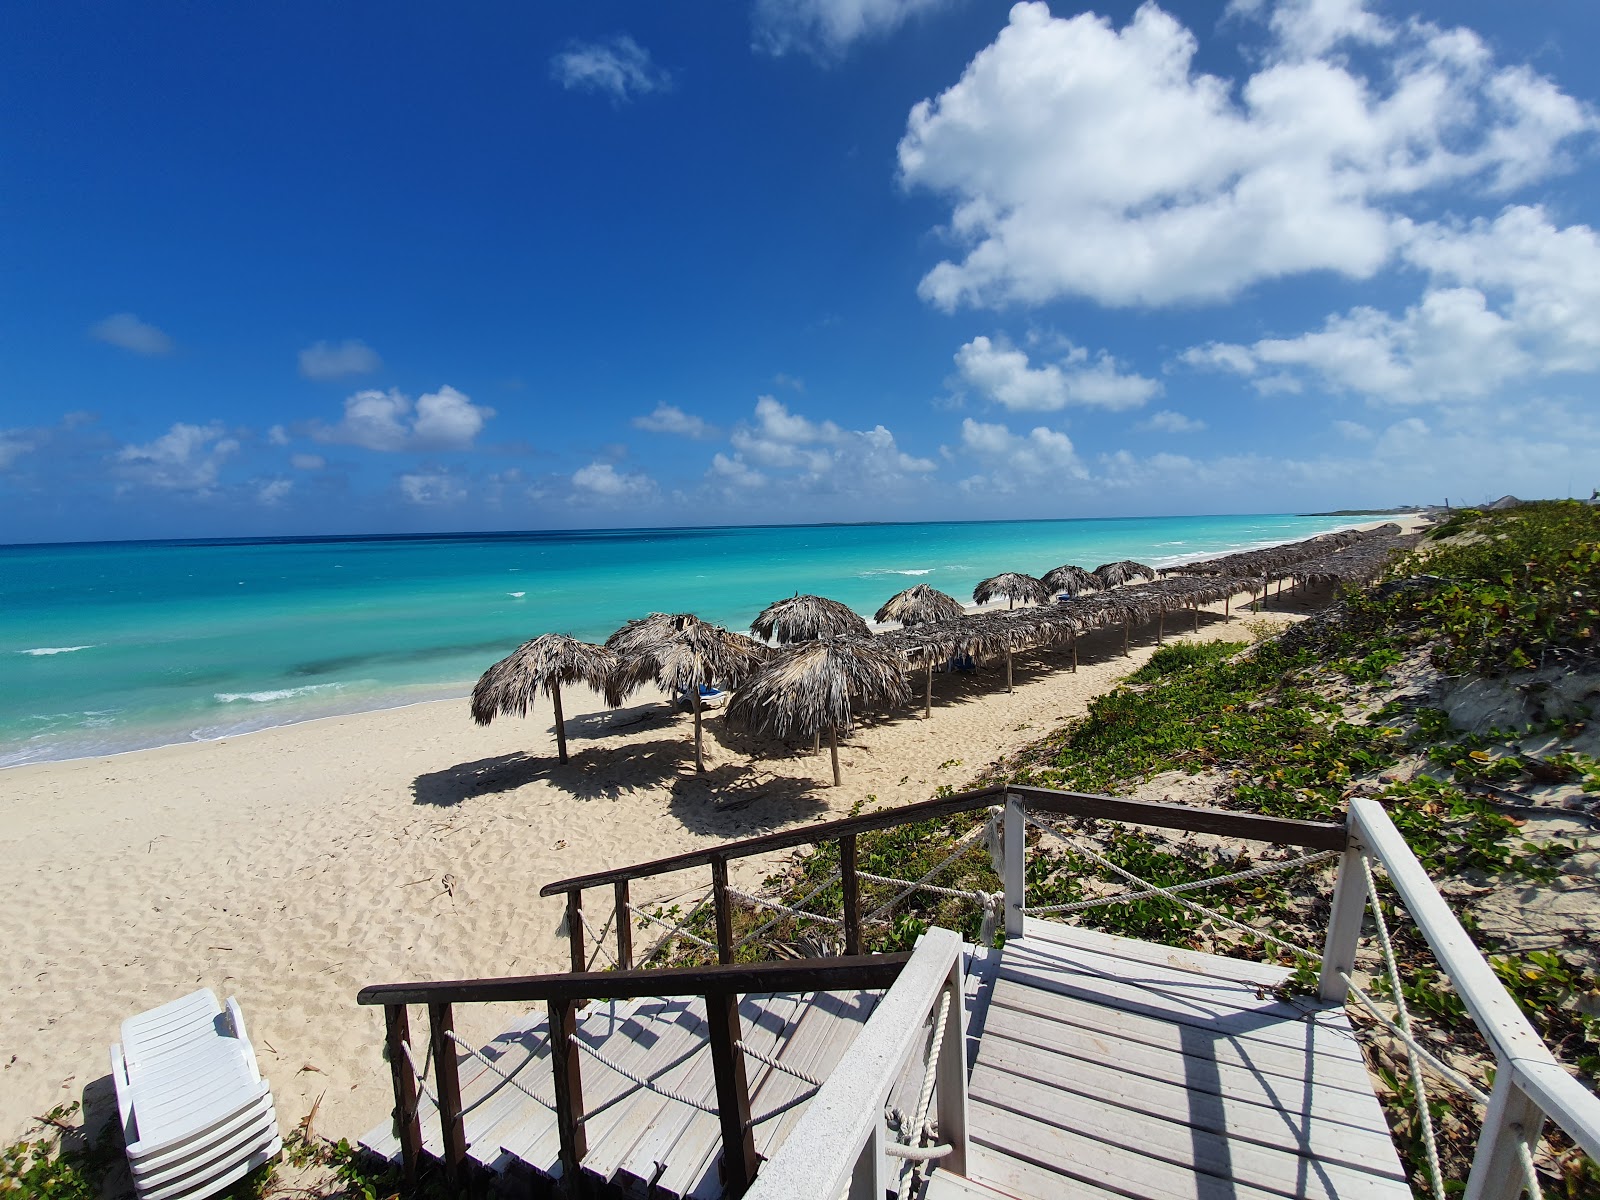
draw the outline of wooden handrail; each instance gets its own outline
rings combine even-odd
[[[542,886],[539,895],[549,896],[797,847],[987,807],[1009,793],[1020,794],[1030,806],[1066,815],[1110,819],[1156,827],[1190,830],[1318,849],[1344,849],[1346,836],[1344,824],[1270,817],[1236,811],[1152,801],[1146,801],[1020,785],[993,786],[858,816],[818,823],[606,871],[564,879]]]
[[[569,973],[467,980],[369,985],[357,993],[359,1005],[432,1004],[597,1000],[665,996],[691,996],[824,990],[837,987],[888,987],[911,956],[907,952],[687,968]]]

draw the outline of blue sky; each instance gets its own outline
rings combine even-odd
[[[1084,516],[1309,509],[1576,492],[1600,485],[1599,90],[1587,50],[1600,42],[1600,9],[1587,1],[1410,3],[1316,0],[1075,7],[951,0],[755,0],[754,4],[194,5],[27,2],[0,9],[0,541],[845,520]]]

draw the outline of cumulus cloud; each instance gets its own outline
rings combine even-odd
[[[204,493],[215,487],[222,465],[240,448],[237,439],[225,436],[220,422],[199,426],[180,422],[172,425],[168,432],[148,443],[124,445],[114,456],[118,476],[127,482],[164,490]]]
[[[641,95],[666,90],[672,85],[670,75],[652,61],[649,52],[628,35],[622,34],[607,39],[575,43],[551,59],[551,76],[566,89],[594,92],[608,96],[614,104],[621,104]]]
[[[1478,220],[1465,225],[1433,222],[1406,226],[1402,258],[1429,276],[1429,285],[1416,303],[1397,314],[1363,305],[1328,317],[1321,328],[1294,336],[1261,339],[1248,346],[1215,343],[1186,351],[1180,358],[1188,364],[1217,366],[1248,377],[1274,367],[1280,374],[1259,380],[1297,388],[1300,374],[1326,387],[1392,403],[1442,403],[1491,397],[1511,384],[1554,374],[1600,370],[1600,235],[1586,225],[1557,228],[1539,207],[1510,206],[1493,220]]]
[[[616,504],[654,500],[658,490],[655,481],[643,473],[625,473],[617,471],[614,465],[607,462],[595,461],[577,470],[571,477],[574,500]]]
[[[681,408],[662,402],[649,414],[633,418],[631,423],[634,427],[651,432],[677,435],[698,439],[705,439],[717,436],[719,431],[700,417],[684,412]]]
[[[124,312],[107,317],[90,328],[90,335],[100,341],[145,356],[158,356],[170,353],[174,347],[171,338],[159,328],[140,319],[132,313]]]
[[[1469,30],[1386,22],[1352,0],[1309,0],[1271,8],[1272,47],[1264,66],[1240,85],[1194,70],[1198,42],[1188,28],[1149,2],[1121,29],[1093,14],[1054,18],[1043,3],[1018,3],[994,43],[977,53],[956,85],[912,108],[898,152],[902,182],[946,196],[953,206],[947,233],[964,253],[935,266],[921,281],[920,295],[941,308],[1041,303],[1074,295],[1117,306],[1224,300],[1257,281],[1324,269],[1364,280],[1388,263],[1406,239],[1401,202],[1445,190],[1504,191],[1561,170],[1568,139],[1597,128],[1592,111],[1525,67],[1497,67],[1487,46]],[[1354,41],[1364,42],[1363,70],[1335,51]]]
[[[707,470],[707,477],[735,488],[746,489],[763,487],[768,481],[767,476],[749,466],[740,455],[729,456],[719,452],[713,456],[711,467]]]
[[[729,439],[737,454],[730,460],[751,469],[764,468],[791,472],[793,481],[804,488],[821,491],[880,493],[896,490],[910,480],[936,470],[934,461],[901,451],[893,434],[881,424],[867,430],[847,430],[830,420],[816,421],[794,412],[772,396],[759,396],[752,421],[738,425]]]
[[[326,459],[321,455],[305,453],[296,453],[290,457],[290,464],[297,470],[312,471],[321,469],[326,466]]]
[[[1002,340],[995,342],[982,335],[963,345],[954,357],[962,379],[986,397],[1013,411],[1054,411],[1070,406],[1102,407],[1113,411],[1139,407],[1163,390],[1158,381],[1135,374],[1124,374],[1115,359],[1104,351],[1092,359],[1085,348],[1072,346],[1060,362],[1031,367],[1027,353]]]
[[[1373,431],[1368,426],[1358,422],[1341,419],[1333,423],[1336,431],[1343,437],[1352,441],[1370,441],[1374,436]]]
[[[1015,434],[1004,424],[980,422],[966,417],[962,422],[961,450],[978,461],[986,471],[961,480],[960,487],[967,492],[995,492],[1004,494],[1033,489],[1040,485],[1086,479],[1088,474],[1070,438],[1064,433],[1042,426],[1035,427],[1025,435]]]
[[[455,504],[466,498],[466,489],[454,476],[444,471],[426,471],[401,474],[397,480],[399,491],[408,502],[423,507],[441,507]]]
[[[493,408],[473,404],[467,395],[445,384],[437,392],[424,394],[413,404],[410,398],[393,388],[386,391],[370,389],[357,392],[344,401],[344,417],[336,426],[313,422],[310,434],[323,443],[348,444],[382,452],[409,450],[468,450],[488,420],[496,414]]]
[[[337,344],[321,340],[299,352],[299,371],[305,378],[321,381],[337,379],[350,375],[370,373],[379,369],[383,363],[377,353],[360,340],[346,340]]]
[[[1134,427],[1136,431],[1179,434],[1204,431],[1208,427],[1204,421],[1172,410],[1163,410],[1138,423]]]
[[[914,16],[948,6],[951,0],[757,0],[753,12],[753,40],[756,50],[778,57],[796,51],[827,62],[838,59],[858,40],[888,35]]]
[[[0,470],[7,470],[22,456],[35,450],[38,443],[27,429],[12,429],[0,431]]]
[[[258,503],[266,507],[279,507],[294,488],[293,479],[279,478],[261,482],[256,488],[256,498]]]

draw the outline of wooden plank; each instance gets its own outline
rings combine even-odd
[[[613,885],[614,901],[614,922],[617,939],[617,954],[618,970],[629,971],[633,969],[632,913],[629,909],[629,883],[625,880],[619,880]]]
[[[1205,975],[1151,960],[1137,961],[1080,946],[1068,947],[1035,940],[1008,944],[1002,956],[1002,966],[1023,967],[1067,972],[1095,979],[1107,979],[1139,986],[1182,1001],[1192,1001],[1253,1013],[1270,1013],[1292,1021],[1331,1008],[1312,997],[1289,1001],[1279,1000],[1273,990],[1263,984]]]
[[[1057,1014],[1042,1015],[996,1006],[991,1013],[991,1032],[984,1037],[1022,1043],[1085,1062],[1107,1064],[1132,1075],[1202,1089],[1213,1079],[1220,1094],[1242,1098],[1293,1097],[1314,1086],[1319,1110],[1357,1125],[1367,1125],[1374,1096],[1366,1074],[1357,1075],[1350,1064],[1262,1045],[1209,1041],[1187,1045],[1179,1037],[1166,1047],[1153,1046],[1057,1019]]]
[[[1233,1030],[1173,1021],[1161,1013],[1151,1014],[1109,1004],[1099,994],[1072,995],[1002,979],[996,985],[991,1005],[1033,1012],[1078,1025],[1086,1030],[1160,1047],[1204,1047],[1220,1056],[1226,1048],[1237,1057],[1248,1053],[1249,1061],[1271,1061],[1264,1051],[1275,1048],[1278,1054],[1291,1056],[1280,1073],[1297,1073],[1299,1068],[1293,1064],[1311,1052],[1321,1059],[1342,1060],[1355,1087],[1370,1091],[1364,1060],[1347,1021],[1326,1013],[1314,1022],[1268,1022]]]
[[[463,1182],[467,1146],[461,1109],[462,1099],[457,1057],[458,1050],[451,1038],[453,1027],[452,1007],[448,1004],[433,1003],[429,1005],[430,1035],[434,1060],[435,1086],[440,1118],[446,1175],[456,1186]]]
[[[572,889],[567,892],[566,918],[568,929],[570,956],[570,971],[575,972],[586,972],[588,968],[584,943],[584,929],[581,917],[582,901],[582,890]]]
[[[840,860],[845,946],[845,954],[850,955],[861,954],[861,917],[857,868],[858,851],[856,834],[846,834],[839,839],[839,854]]]
[[[492,1003],[534,1003],[554,998],[581,1001],[668,995],[690,996],[722,993],[803,992],[840,988],[880,989],[890,986],[912,956],[907,951],[898,953],[684,968],[581,972],[468,980],[374,985],[362,989],[356,998],[359,1004]]]
[[[1077,1127],[1077,1115],[1087,1106],[1114,1106],[1129,1113],[1128,1123],[1141,1125],[1145,1119],[1156,1119],[1242,1141],[1404,1179],[1390,1136],[1375,1100],[1370,1102],[1370,1112],[1355,1117],[1362,1125],[1330,1120],[1319,1111],[1321,1097],[1308,1085],[1293,1093],[1287,1080],[1252,1091],[1244,1083],[1248,1076],[1229,1077],[1200,1070],[1191,1079],[1165,1080],[1124,1072],[1116,1066],[1058,1055],[1027,1042],[1008,1040],[991,1033],[978,1069],[1031,1081],[1051,1090],[1057,1097],[1054,1112],[1064,1114],[1067,1123]]]
[[[1008,1200],[1105,1200],[1107,1193],[1102,1189],[1053,1172],[1022,1159],[1012,1157],[974,1141],[969,1150],[968,1178],[974,1187],[994,1189],[991,1194],[1002,1195]],[[947,1173],[935,1170],[925,1200],[934,1200],[942,1194],[933,1190],[933,1184]]]
[[[1291,969],[1277,965],[1148,942],[1103,932],[1090,928],[1030,917],[1025,925],[1024,941],[1040,940],[1062,946],[1085,949],[1141,963],[1155,963],[1216,978],[1270,987],[1281,986],[1293,973]]]
[[[1125,1011],[1202,1029],[1217,1037],[1250,1035],[1293,1044],[1297,1038],[1305,1038],[1305,1027],[1322,1023],[1328,1014],[1310,1015],[1298,1020],[1268,1004],[1256,1012],[1217,1002],[1202,994],[1175,995],[1172,991],[1075,971],[1059,964],[1013,963],[1009,952],[998,968],[1001,983],[1010,983],[1102,1004]],[[1360,1052],[1352,1043],[1348,1057],[1354,1057]]]
[[[1197,806],[1076,793],[1013,784],[1005,790],[1021,796],[1031,811],[1183,830],[1323,850],[1344,850],[1348,838],[1344,824],[1299,820]]]
[[[713,888],[713,905],[719,962],[725,965],[733,962],[733,942],[731,900],[728,889],[729,885],[727,859],[715,856],[712,860]]]
[[[794,829],[719,845],[713,849],[688,852],[627,867],[555,881],[540,888],[540,896],[552,896],[573,888],[587,888],[611,884],[620,879],[636,879],[710,864],[717,856],[734,859],[833,840],[847,834],[858,834],[986,807],[1007,789],[1002,784],[858,816],[800,826]]]
[[[586,1132],[581,1118],[584,1112],[580,1051],[575,1040],[575,1010],[572,1001],[552,998],[548,1003],[552,1058],[556,1125],[559,1133],[562,1178],[575,1179],[587,1150]]]
[[[404,1048],[410,1041],[408,1009],[403,1005],[387,1005],[385,1009],[386,1035],[395,1099],[394,1121],[396,1140],[403,1164],[404,1178],[408,1187],[415,1185],[422,1144],[417,1107],[418,1096],[415,1078],[406,1057]]]
[[[972,1078],[972,1098],[992,1113],[997,1109],[1090,1142],[1097,1160],[1111,1147],[1136,1154],[1147,1163],[1162,1163],[1186,1175],[1205,1174],[1223,1182],[1311,1200],[1352,1200],[1356,1197],[1410,1197],[1410,1188],[1403,1180],[1258,1145],[1168,1121],[1135,1117],[1117,1105],[1076,1103],[1065,1113],[1058,1094],[1049,1087],[993,1070],[980,1063]],[[1081,1165],[1084,1148],[1080,1143],[1053,1165],[1076,1169]],[[1048,1140],[1041,1145],[1041,1152],[1054,1153]]]

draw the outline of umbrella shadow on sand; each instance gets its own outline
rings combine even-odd
[[[757,763],[722,763],[697,776],[690,768],[673,784],[669,810],[688,832],[726,839],[737,839],[781,829],[826,813],[829,806],[816,794],[821,786],[817,781],[773,774]]]
[[[680,738],[666,738],[630,745],[624,754],[596,746],[571,755],[567,763],[518,751],[469,762],[416,776],[412,785],[415,804],[450,807],[476,797],[508,793],[532,783],[543,782],[577,800],[612,799],[646,789],[662,786],[692,768],[692,751]]]

